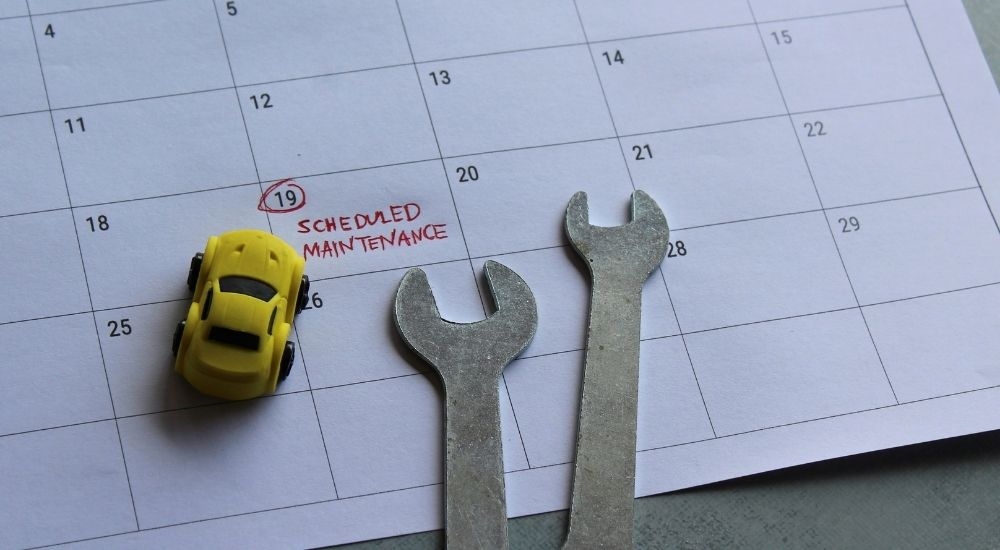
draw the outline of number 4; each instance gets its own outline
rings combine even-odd
[[[44,31],[44,35],[51,37],[49,38],[53,38],[55,37],[55,33],[52,24],[48,24],[45,29]]]

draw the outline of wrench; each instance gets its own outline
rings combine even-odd
[[[590,225],[586,193],[578,192],[570,200],[566,212],[565,229],[572,245],[588,266],[592,284],[583,387],[581,400],[569,530],[564,548],[632,548],[640,329],[641,292],[644,282],[663,260],[668,244],[669,229],[663,212],[649,195],[637,189],[632,196],[631,221],[624,226],[600,227]]]
[[[397,291],[394,306],[395,323],[406,345],[435,369],[443,382],[445,393],[446,461],[446,545],[455,548],[507,548],[507,522],[499,405],[499,379],[502,369],[527,347],[537,329],[537,311],[534,296],[524,280],[509,268],[495,261],[487,261],[484,270],[497,310],[482,321],[464,324],[442,320],[424,270],[412,268],[404,276]]]

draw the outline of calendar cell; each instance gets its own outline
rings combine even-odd
[[[747,24],[753,25],[753,18],[745,0],[719,0],[709,3],[698,0],[675,0],[667,4],[654,0],[632,0],[616,2],[604,2],[600,0],[577,0],[581,18],[586,28],[587,36],[591,42],[606,41],[641,36]],[[659,13],[657,17],[651,17],[650,13]]]
[[[14,433],[113,418],[113,414],[100,351],[95,338],[93,317],[88,313],[68,316],[0,325],[0,345],[5,351],[5,361],[0,367],[4,380],[0,388],[0,398],[6,410],[19,413],[0,416],[0,436]],[[41,347],[31,342],[38,333],[59,340],[59,346]]]
[[[418,69],[442,152],[446,156],[451,156],[612,137],[614,132],[601,91],[585,46],[574,46],[419,64]]]
[[[520,420],[520,430],[531,466],[535,467],[573,462],[575,453],[575,430],[563,427],[577,425],[584,358],[582,351],[523,359],[514,363],[507,371],[507,381],[513,404]],[[642,342],[640,349],[640,379],[637,445],[640,450],[696,441],[713,436],[681,338],[667,338]]]
[[[314,393],[335,476],[338,480],[338,496],[343,498],[440,483],[444,481],[444,438],[443,391],[433,374],[412,376],[321,390]],[[504,384],[499,382],[504,467],[506,471],[523,469],[527,466],[517,427]]]
[[[1000,329],[1000,286],[985,287],[890,303],[864,308],[865,315],[890,379],[901,402],[913,401],[996,386],[1000,385],[1000,371],[997,367],[997,359],[1000,355],[1000,340],[995,337]]]
[[[825,207],[832,207],[898,198],[976,186],[976,181],[943,101],[936,97],[909,101],[799,115],[793,118]]]
[[[18,283],[4,285],[1,296],[5,306],[0,313],[0,323],[90,310],[87,285],[73,226],[73,218],[69,209],[33,214],[0,218],[0,242],[4,243],[4,255],[9,260],[0,262],[0,280]]]
[[[293,182],[305,194],[304,206],[295,211],[270,215],[275,233],[285,239],[304,256],[307,262],[306,272],[313,278],[323,278],[468,258],[460,229],[439,160],[377,169],[299,179]],[[276,199],[271,190],[267,200]]]
[[[644,341],[640,347],[640,359],[637,436],[637,450],[660,448],[707,439],[713,437],[712,427],[682,339],[677,337]]]
[[[1000,234],[978,188],[932,196],[829,210],[827,216],[840,248],[846,268],[862,305],[948,291],[997,282],[1000,271]]]
[[[45,90],[39,64],[31,22],[28,18],[13,18],[0,21],[0,50],[4,54],[0,58],[0,74],[5,75],[0,81],[0,96],[5,99],[0,105],[0,115],[22,113],[47,109]]]
[[[574,351],[562,354],[518,359],[506,371],[505,376],[513,405],[522,420],[520,428],[528,463],[533,467],[568,463],[574,461],[575,445],[575,429],[566,429],[566,426],[575,426],[579,408],[580,391],[582,380],[583,352]]]
[[[28,15],[27,4],[23,2],[8,1],[6,2],[0,3],[0,18],[13,18],[26,16]]]
[[[5,167],[0,174],[0,187],[9,190],[0,206],[0,216],[67,207],[69,205],[56,144],[52,129],[52,123],[48,112],[16,116],[0,117],[0,166]]]
[[[518,0],[499,3],[486,0],[465,1],[451,0],[418,1],[404,0],[400,5],[415,60],[425,61],[526,49],[584,43],[584,38],[572,0],[561,0],[541,3],[528,0]]]
[[[0,456],[4,456],[4,475],[0,476],[0,494],[4,494],[4,512],[0,517],[0,546],[8,548],[24,548],[97,537],[135,530],[136,526],[119,440],[114,421],[105,421],[5,437],[0,438]]]
[[[895,401],[859,310],[851,310],[815,315],[688,335],[686,341],[716,433],[722,436],[892,405]]]
[[[302,354],[309,366],[309,379],[314,389],[351,384],[410,375],[426,370],[426,364],[410,352],[398,335],[392,316],[395,292],[406,270],[393,270],[312,282],[311,290],[317,292],[323,307],[304,310],[296,326]],[[422,267],[427,274],[442,316],[455,322],[473,322],[484,318],[483,308],[470,265],[465,260]],[[365,315],[345,319],[342,314],[346,311],[366,311]],[[380,342],[378,346],[361,344],[373,341]],[[307,262],[307,274],[311,271]]]
[[[761,22],[774,20],[813,17],[853,11],[870,10],[891,7],[897,7],[902,4],[900,0],[839,0],[835,1],[825,0],[750,0],[757,20]]]
[[[940,93],[906,9],[900,8],[870,12],[764,24],[760,25],[761,36],[767,48],[789,109],[793,113],[934,95]],[[833,42],[839,47],[830,48]]]
[[[334,2],[300,2],[290,6],[263,0],[242,0],[235,2],[215,0],[237,84],[244,85],[410,63],[411,59],[395,2],[386,0],[371,1],[355,0]]]
[[[179,0],[170,2],[155,2],[42,16],[33,19],[38,30],[52,24],[55,37],[39,37],[38,42],[52,108],[67,107],[232,87],[232,80],[217,23],[210,4],[200,0]],[[117,11],[112,17],[107,12]]]
[[[624,138],[622,142],[636,186],[649,192],[663,208],[672,227],[677,229],[819,209],[820,205],[794,135],[786,116],[760,120]]]
[[[253,161],[234,92],[229,90],[66,110],[54,112],[68,184],[74,206],[180,193],[257,182]]]
[[[133,492],[139,525],[142,529],[333,499],[334,488],[312,400],[307,392],[150,415],[137,416],[119,420],[119,426]],[[170,465],[170,476],[163,476],[164,465]]]
[[[88,207],[76,209],[76,219],[94,307],[98,309],[114,308],[169,300],[190,299],[190,293],[185,284],[190,260],[195,253],[203,251],[209,236],[239,228],[268,229],[267,221],[264,214],[255,209],[261,191],[257,185],[252,185],[219,190]]]
[[[175,356],[171,354],[171,338],[178,322],[183,319],[190,304],[189,299],[156,304],[99,311],[95,313],[110,388],[118,416],[122,417],[185,408],[219,402],[217,399],[201,394],[173,370]],[[288,378],[277,385],[276,394],[299,392],[309,388],[303,365],[303,358],[298,356]]]
[[[124,417],[209,404],[220,401],[199,393],[173,370],[174,357],[171,352],[171,337],[178,322],[183,319],[190,303],[187,299],[156,304],[100,311],[95,313],[108,379],[117,414]]]
[[[777,115],[784,112],[782,101],[756,31],[753,27],[745,26],[592,44],[591,49],[619,134],[628,135]],[[734,100],[735,92],[741,96],[739,101]]]
[[[590,276],[574,251],[568,247],[560,247],[493,257],[493,259],[506,265],[522,276],[531,288],[536,300],[540,322],[535,336],[523,355],[532,356],[583,349],[585,342],[590,291]],[[641,338],[651,338],[669,336],[679,332],[662,277],[657,269],[643,286]]]
[[[438,153],[421,94],[412,66],[392,68],[240,88],[239,92],[261,177],[264,181],[437,158]]]
[[[616,139],[446,159],[446,168],[470,253],[474,257],[521,251],[566,244],[563,228],[566,204],[576,191],[587,191],[593,223],[611,225],[623,223],[621,216],[627,207],[632,188]],[[608,211],[616,214],[605,220]]]
[[[689,332],[832,310],[857,305],[822,213],[817,212],[671,232],[675,258],[668,257],[663,267],[682,329]],[[681,255],[681,242],[687,252]]]

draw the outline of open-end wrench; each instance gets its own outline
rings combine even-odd
[[[425,273],[419,268],[410,269],[404,276],[397,291],[394,307],[394,319],[404,342],[437,371],[443,381],[445,394],[446,466],[446,537],[449,548],[507,549],[507,522],[499,405],[499,379],[502,369],[527,347],[537,329],[537,311],[534,296],[524,280],[509,268],[495,261],[487,261],[484,270],[497,310],[485,319],[474,323],[454,323],[441,318]]]
[[[589,224],[587,197],[584,192],[577,192],[568,203],[564,227],[571,243],[590,269],[592,287],[583,386],[581,399],[569,530],[564,548],[632,548],[640,329],[641,292],[644,282],[663,260],[668,244],[668,225],[663,212],[649,194],[636,190],[632,197],[632,219],[626,226],[598,227]]]

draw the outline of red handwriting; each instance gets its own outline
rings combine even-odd
[[[362,254],[395,248],[407,248],[426,242],[448,239],[447,225],[443,223],[429,223],[419,220],[423,214],[420,205],[414,202],[389,205],[375,210],[318,218],[307,218],[297,221],[297,232],[301,234],[339,234],[323,240],[314,240],[303,245],[304,258],[339,258],[352,253]],[[363,235],[354,233],[366,229],[370,231]],[[394,226],[380,231],[375,228],[383,226]]]
[[[269,213],[286,213],[295,211],[304,207],[306,203],[306,195],[302,187],[297,184],[293,179],[283,179],[273,184],[266,189],[261,196],[257,208],[261,211]]]
[[[307,261],[310,257],[323,258],[338,258],[353,252],[366,253],[393,248],[402,248],[414,246],[424,241],[431,241],[447,239],[446,224],[428,224],[415,229],[402,229],[394,228],[390,232],[376,235],[352,235],[343,239],[316,241],[303,245],[303,254]]]
[[[386,208],[377,210],[373,212],[362,212],[344,216],[338,216],[313,219],[303,219],[298,222],[298,233],[349,232],[371,226],[411,222],[417,219],[421,213],[421,207],[415,203],[407,203],[399,205],[390,205]]]

